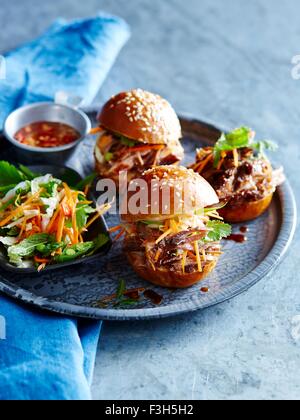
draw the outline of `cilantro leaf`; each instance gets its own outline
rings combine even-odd
[[[246,127],[240,127],[227,134],[223,133],[220,138],[215,145],[214,150],[214,167],[217,167],[219,163],[221,158],[222,152],[232,151],[235,149],[246,148],[246,147],[250,148],[255,151],[260,155],[264,155],[265,150],[274,151],[277,149],[277,145],[273,142],[265,140],[257,142],[254,142],[253,137],[253,133],[251,129]]]
[[[76,212],[76,216],[77,226],[80,232],[84,227],[85,227],[88,221],[89,216],[94,213],[95,213],[96,210],[90,206],[86,205],[78,204],[77,207]]]
[[[259,153],[259,155],[265,155],[265,151],[269,151],[274,152],[278,149],[278,145],[274,142],[269,140],[265,140],[258,142],[253,142],[255,143],[251,144],[251,147]]]
[[[220,138],[217,142],[214,148],[214,166],[217,167],[219,162],[221,158],[222,151],[231,151],[238,148],[248,147],[250,142],[251,133],[250,129],[245,127],[241,127],[227,134],[223,133]]]
[[[228,237],[231,234],[232,230],[231,226],[220,221],[210,221],[207,223],[207,227],[209,230],[205,239],[206,242],[217,242],[224,238]]]

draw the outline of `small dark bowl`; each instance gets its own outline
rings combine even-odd
[[[10,114],[6,120],[4,126],[4,134],[7,139],[13,146],[15,154],[15,159],[24,164],[44,164],[63,165],[71,156],[75,151],[80,142],[88,135],[91,129],[91,122],[88,116],[83,112],[77,109],[64,105],[48,102],[43,103],[37,103],[32,105],[28,105],[18,109]],[[29,124],[42,121],[64,123],[76,129],[81,135],[79,139],[73,143],[58,147],[46,148],[34,147],[22,144],[15,139],[16,133],[22,128]]]
[[[30,168],[33,172],[45,175],[49,173],[61,180],[71,183],[79,183],[82,179],[78,173],[72,169],[65,167],[64,168],[50,165],[40,165],[38,166],[30,166]],[[94,255],[87,257],[83,257],[73,261],[65,263],[49,265],[40,273],[43,274],[46,272],[75,266],[84,263],[91,263],[96,261],[109,252],[112,245],[111,238],[99,251],[97,251]],[[11,264],[8,260],[5,247],[1,245],[0,248],[0,267],[5,270],[13,273],[22,274],[33,274],[40,275],[35,268],[18,268]],[[101,217],[89,227],[88,232],[85,233],[84,238],[88,241],[95,239],[100,234],[105,234],[110,238],[107,225],[104,218]]]

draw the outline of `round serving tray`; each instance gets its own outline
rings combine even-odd
[[[106,320],[134,320],[151,319],[172,316],[209,307],[230,299],[244,292],[268,274],[281,262],[291,243],[295,231],[297,215],[295,199],[289,183],[287,181],[276,193],[270,209],[260,219],[247,224],[249,230],[247,243],[239,244],[234,242],[224,241],[223,254],[214,272],[201,284],[185,290],[173,291],[152,286],[136,276],[128,264],[122,252],[121,244],[115,245],[109,254],[92,262],[38,275],[21,275],[0,270],[0,291],[16,299],[44,310],[79,317]],[[221,132],[213,126],[185,116],[181,118],[184,135],[183,143],[186,151],[185,164],[192,163],[195,156],[195,148],[214,143]],[[125,279],[127,288],[145,288],[157,292],[163,299],[159,306],[144,297],[135,305],[127,309],[110,307],[103,307],[101,303],[104,298],[115,293],[121,279]],[[80,147],[70,164],[82,173],[91,171],[93,167],[93,142],[87,139]],[[107,217],[109,226],[118,223],[115,217]],[[238,224],[233,230],[239,232]],[[207,288],[208,292],[204,293],[202,288]]]

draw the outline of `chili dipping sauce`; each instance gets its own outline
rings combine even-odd
[[[41,122],[36,122],[28,125],[19,130],[15,135],[15,139],[22,144],[34,147],[47,148],[58,147],[73,143],[79,139],[81,135],[77,130],[67,124],[54,122],[47,122],[43,121]]]

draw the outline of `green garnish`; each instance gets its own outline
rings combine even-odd
[[[232,230],[231,226],[220,221],[209,221],[206,226],[209,230],[205,239],[205,242],[218,242],[222,239],[227,237],[231,235]]]
[[[75,188],[76,190],[81,191],[87,186],[90,186],[92,184],[96,177],[97,176],[95,172],[93,173],[78,183]]]
[[[113,157],[114,157],[113,153],[108,152],[108,154],[107,152],[104,156],[105,161],[109,162],[112,161]]]
[[[211,208],[206,208],[204,209],[204,215],[220,210],[224,208],[229,203],[225,202],[223,202]],[[203,213],[203,212],[200,214],[198,215],[202,215]]]
[[[87,242],[76,244],[78,245],[73,245],[64,249],[61,255],[56,256],[54,259],[56,263],[63,263],[70,262],[85,256],[93,250],[95,246],[94,242],[90,241],[92,242]]]
[[[128,147],[133,147],[137,144],[136,143],[135,141],[130,139],[123,136],[120,136],[120,140],[122,144]]]
[[[125,294],[126,292],[126,283],[124,279],[121,279],[118,286],[116,294],[116,298],[115,302],[113,306],[116,307],[120,308],[120,307],[136,305],[138,302],[139,301],[131,298],[126,298]]]
[[[277,149],[277,146],[274,142],[266,140],[257,142],[254,142],[253,137],[253,133],[251,129],[246,127],[240,127],[231,132],[227,134],[223,133],[220,138],[217,142],[214,148],[214,166],[216,169],[221,159],[222,152],[231,151],[236,149],[247,148],[257,151],[260,155],[264,155],[265,150],[273,151]]]
[[[21,263],[23,258],[26,258],[34,256],[37,249],[41,245],[54,242],[54,237],[48,234],[43,233],[41,234],[37,234],[33,235],[17,244],[12,246],[8,248],[8,255],[10,262],[15,264],[17,263]]]

